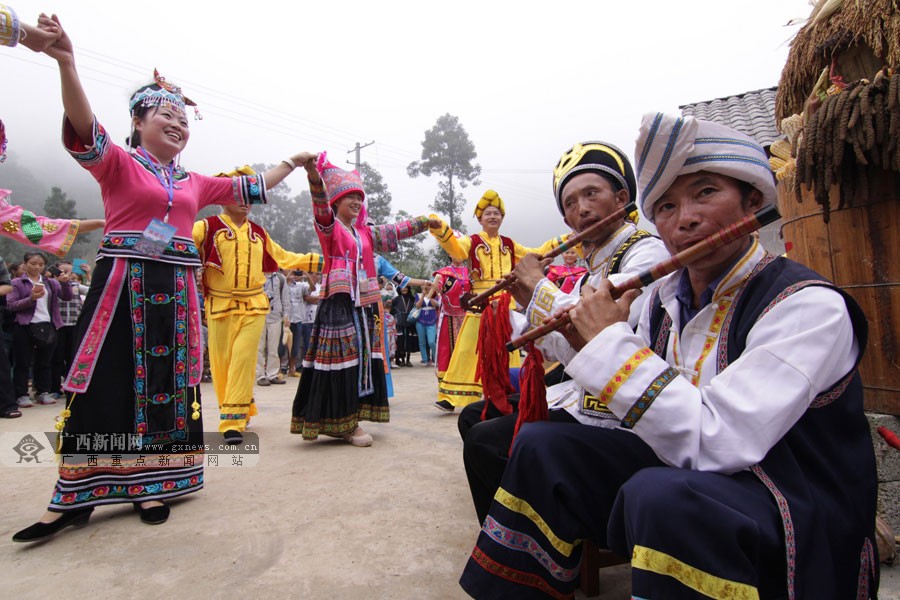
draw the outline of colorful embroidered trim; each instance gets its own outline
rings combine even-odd
[[[140,501],[175,497],[196,491],[203,487],[203,476],[202,455],[198,455],[200,466],[196,467],[167,469],[149,465],[131,470],[125,474],[117,474],[122,469],[92,469],[60,467],[60,476],[50,503],[51,507],[66,509],[119,502]],[[85,481],[85,477],[91,477],[92,482]]]
[[[559,553],[566,557],[570,557],[576,547],[576,543],[569,543],[561,539],[553,532],[549,526],[543,519],[531,506],[528,502],[511,494],[501,487],[499,487],[494,497],[494,500],[510,510],[520,514],[531,520],[550,543]],[[580,539],[576,542],[580,544]]]
[[[609,408],[600,402],[599,398],[582,391],[583,395],[579,407],[580,412],[592,417],[608,419],[618,419],[609,409]],[[566,408],[564,406],[560,408]]]
[[[678,376],[679,371],[673,367],[669,367],[647,387],[641,396],[632,406],[626,414],[621,423],[622,428],[632,429],[637,422],[643,415],[653,402],[666,386]]]
[[[633,550],[631,564],[633,568],[647,571],[672,578],[689,588],[694,590],[707,597],[725,600],[759,600],[759,593],[757,588],[750,585],[721,578],[696,568],[670,555],[644,546],[636,545]]]
[[[873,547],[870,539],[866,537],[860,555],[860,570],[858,578],[858,583],[857,600],[867,600],[870,598],[869,589],[869,582],[875,580],[876,574],[876,567],[877,561],[875,560]]]
[[[232,184],[235,201],[240,204],[245,205],[267,204],[266,186],[263,174],[256,174],[252,175],[245,175],[232,178]]]
[[[751,470],[769,490],[776,502],[780,513],[785,534],[787,577],[787,588],[789,600],[795,599],[796,545],[795,531],[788,501],[759,464],[750,467]]]
[[[92,130],[93,140],[93,145],[89,147],[85,147],[79,142],[77,142],[77,147],[84,147],[84,151],[69,149],[69,144],[65,144],[71,156],[85,167],[92,166],[101,162],[104,155],[107,153],[110,142],[109,137],[104,128],[94,118]],[[73,136],[74,136],[74,130],[70,130]]]
[[[106,234],[101,241],[97,256],[112,257],[120,257],[146,259],[146,256],[134,250],[135,245],[142,235],[140,231],[116,231]],[[168,263],[195,266],[200,266],[200,260],[197,248],[192,239],[181,237],[174,237],[169,243],[162,255],[155,260]]]
[[[188,298],[188,338],[189,342],[188,351],[188,371],[189,375],[188,386],[193,387],[198,386],[202,380],[203,362],[202,329],[199,298],[199,292],[197,288],[197,281],[194,273],[191,269],[187,276]]]
[[[643,348],[629,358],[612,377],[602,390],[599,396],[599,401],[604,405],[609,405],[617,391],[622,387],[631,375],[633,375],[637,367],[654,353],[648,348]]]
[[[88,388],[104,340],[106,336],[125,281],[127,263],[124,259],[116,258],[86,333],[77,351],[63,388],[67,392],[84,393]]]
[[[424,216],[420,216],[412,219],[391,224],[378,225],[370,227],[373,238],[373,247],[376,252],[394,252],[398,250],[398,241],[410,238],[423,232],[428,229],[428,218]]]
[[[550,317],[553,311],[554,301],[556,295],[562,293],[557,286],[544,279],[540,283],[535,290],[532,301],[527,308],[530,315],[529,322],[534,326],[539,326],[543,324],[545,320]]]
[[[720,339],[717,351],[717,373],[722,372],[728,365],[728,340],[731,323],[734,313],[730,311],[726,316],[720,331]],[[747,284],[773,261],[774,257],[766,254],[753,268],[749,274],[742,279],[742,284],[732,299],[732,306],[737,306],[742,295],[747,288]],[[756,240],[751,248],[751,253],[756,247]],[[749,253],[744,257],[749,256]]]
[[[723,298],[717,301],[717,305],[708,332],[705,334],[707,339],[697,360],[692,371],[691,382],[694,386],[699,386],[703,364],[708,356],[716,345],[719,338],[719,334],[726,317],[733,303],[733,298]]]
[[[10,7],[0,3],[0,45],[11,47],[15,47],[19,42],[21,34],[20,28],[21,24],[15,11]],[[4,147],[0,152],[6,149]]]
[[[174,331],[173,346],[158,355],[145,342],[147,322],[145,317],[148,300],[144,292],[144,265],[141,260],[130,263],[128,283],[133,335],[135,410],[135,430],[144,437],[144,444],[162,444],[188,439],[186,413],[188,382],[187,372],[188,340],[187,329],[189,299],[187,278],[193,278],[193,270],[179,265],[174,268],[174,290],[171,307],[173,313]],[[149,394],[148,364],[152,359],[172,354],[173,393]],[[147,404],[166,405],[171,404],[174,414],[171,429],[163,431],[151,431],[147,413]]]
[[[525,572],[500,564],[488,556],[477,547],[473,549],[471,557],[474,562],[490,574],[520,585],[536,588],[548,596],[557,600],[568,600],[574,597],[574,593],[566,594],[560,593],[537,575]]]
[[[539,563],[556,579],[563,582],[573,581],[579,574],[580,568],[566,569],[559,565],[540,545],[534,538],[524,533],[507,528],[488,515],[482,528],[485,534],[498,544],[515,551],[527,553]]]

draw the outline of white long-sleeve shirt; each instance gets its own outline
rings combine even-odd
[[[800,418],[818,395],[830,388],[854,368],[859,350],[845,302],[837,291],[819,286],[806,287],[786,297],[761,316],[748,333],[745,350],[739,358],[718,373],[716,359],[724,321],[743,280],[766,254],[757,241],[718,285],[711,301],[687,323],[681,324],[681,308],[676,295],[680,270],[660,282],[660,301],[673,323],[664,357],[649,350],[655,340],[650,340],[649,304],[645,304],[636,334],[625,322],[606,328],[586,345],[565,368],[575,381],[597,396],[618,419],[630,419],[630,429],[651,446],[660,459],[672,466],[730,474],[758,463]]]
[[[669,254],[661,240],[654,237],[644,238],[633,244],[622,256],[617,274],[609,274],[614,256],[638,229],[632,224],[626,223],[601,246],[593,250],[585,259],[589,272],[588,283],[596,287],[602,279],[609,278],[615,285],[642,272],[667,258]],[[514,328],[523,332],[542,323],[547,318],[563,308],[576,304],[580,300],[581,280],[570,293],[565,293],[545,277],[536,287],[526,311],[525,318],[515,323]],[[580,422],[591,425],[614,426],[618,423],[605,417],[612,417],[606,410],[602,417],[596,412],[584,411],[584,388],[574,381],[569,380],[547,388],[547,401],[551,409],[565,409]],[[561,334],[554,332],[542,338],[537,344],[547,360],[558,360],[565,366],[577,353]],[[645,291],[632,305],[629,321],[633,328],[637,326],[641,308],[649,294]]]

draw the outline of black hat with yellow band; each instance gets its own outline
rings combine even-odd
[[[562,155],[553,171],[553,188],[557,206],[561,214],[564,214],[562,203],[562,193],[566,184],[572,177],[585,172],[595,172],[607,179],[613,187],[614,192],[625,188],[629,193],[629,200],[634,201],[637,197],[636,180],[632,166],[626,154],[612,144],[600,141],[590,141],[576,144]]]

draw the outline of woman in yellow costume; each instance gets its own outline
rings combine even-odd
[[[487,190],[477,204],[474,213],[483,229],[481,233],[468,236],[457,233],[441,220],[441,226],[429,230],[450,257],[457,260],[468,260],[472,294],[477,294],[489,289],[514,269],[517,260],[530,253],[541,255],[550,251],[565,241],[568,235],[558,236],[547,241],[537,248],[527,248],[498,233],[505,216],[504,202],[494,190]],[[436,408],[451,413],[457,407],[463,407],[480,399],[482,395],[482,383],[476,379],[478,338],[482,315],[469,311],[464,318],[456,345],[445,375],[439,386]],[[518,352],[510,353],[509,367],[519,366],[520,360]],[[435,215],[431,215],[431,219],[440,219]]]

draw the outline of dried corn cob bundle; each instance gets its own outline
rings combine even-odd
[[[857,203],[868,191],[868,180],[876,178],[881,170],[900,171],[900,144],[897,140],[900,129],[900,75],[884,67],[871,81],[864,79],[850,84],[837,94],[831,87],[815,113],[807,116],[801,133],[797,133],[796,124],[804,120],[797,114],[782,121],[782,128],[796,144],[796,164],[792,170],[797,174],[793,186],[799,201],[802,188],[813,191],[816,202],[822,205],[826,223],[830,212],[829,190],[834,185],[840,185],[839,208]],[[776,153],[773,145],[773,155],[782,162],[771,163],[775,171],[788,168],[788,159]]]

